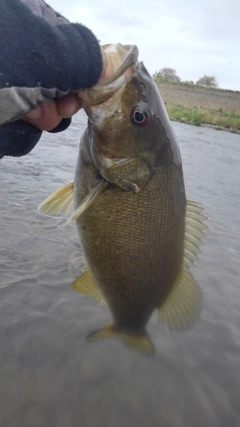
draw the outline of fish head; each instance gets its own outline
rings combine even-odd
[[[110,167],[127,159],[132,160],[141,157],[149,163],[149,167],[154,168],[158,162],[164,148],[168,150],[171,158],[177,165],[181,164],[181,156],[165,107],[156,84],[142,62],[138,62],[138,50],[136,46],[116,44],[118,45],[107,45],[104,49],[108,55],[112,55],[119,66],[118,70],[107,80],[91,88],[84,91],[82,95],[84,108],[88,116],[89,142],[92,160],[96,167],[100,170],[106,167]]]

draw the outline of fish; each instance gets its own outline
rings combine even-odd
[[[118,62],[119,68],[108,80],[80,93],[88,120],[87,127],[81,139],[74,181],[56,191],[40,205],[39,210],[48,215],[69,215],[68,222],[76,221],[79,237],[87,265],[81,275],[72,283],[72,289],[93,298],[101,304],[107,304],[112,315],[112,323],[93,332],[88,337],[89,342],[104,338],[116,338],[131,348],[150,355],[156,350],[146,328],[153,313],[157,313],[159,321],[172,330],[185,330],[191,327],[200,314],[202,303],[201,291],[189,270],[198,256],[206,227],[201,204],[186,200],[183,171],[180,151],[158,88],[142,62],[138,60],[138,49],[136,45],[105,45],[104,50]]]

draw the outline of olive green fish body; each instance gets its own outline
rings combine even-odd
[[[153,176],[145,186],[139,192],[125,191],[112,183],[108,185],[107,189],[99,195],[97,199],[77,220],[77,225],[88,266],[105,297],[113,315],[115,325],[120,329],[126,331],[142,331],[154,310],[164,302],[182,266],[183,255],[184,227],[186,202],[181,162],[175,165],[171,148],[168,143],[156,154]],[[75,201],[76,207],[80,205],[89,192],[92,186],[96,186],[101,177],[92,164],[89,152],[90,140],[94,141],[91,131],[85,133],[82,143],[78,167],[75,178]],[[155,140],[146,145],[150,147],[156,145],[156,135]],[[163,132],[158,121],[159,131]],[[124,156],[132,154],[128,152]]]
[[[113,318],[113,323],[91,334],[88,339],[116,337],[127,345],[147,353],[152,353],[154,348],[145,330],[150,317],[156,309],[160,321],[167,324],[171,329],[186,329],[192,324],[201,307],[201,294],[198,287],[188,269],[197,257],[205,226],[201,222],[206,218],[201,215],[202,208],[196,203],[186,201],[180,152],[158,89],[143,64],[138,61],[138,49],[134,46],[109,45],[106,49],[118,58],[121,64],[117,72],[108,81],[82,93],[84,108],[88,116],[88,126],[81,140],[80,149],[74,182],[56,191],[39,207],[42,212],[55,215],[66,214],[70,209],[74,197],[75,210],[69,220],[76,220],[81,243],[88,266],[83,273],[71,286],[74,290],[95,298],[99,302],[108,304]]]

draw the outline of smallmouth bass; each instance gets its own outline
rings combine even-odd
[[[108,304],[113,317],[113,323],[89,335],[88,340],[100,338],[117,338],[130,347],[150,354],[154,352],[154,347],[146,331],[146,326],[152,314],[156,309],[160,321],[167,324],[170,329],[185,329],[192,325],[201,308],[201,292],[188,269],[197,257],[204,229],[201,205],[186,200],[184,181],[180,152],[171,125],[158,89],[142,62],[138,62],[138,50],[136,46],[123,46],[119,44],[104,47],[119,61],[119,69],[111,78],[81,93],[88,119],[88,126],[81,140],[74,182],[54,192],[39,208],[41,212],[53,215],[67,215],[74,198],[75,211],[69,220],[76,220],[79,236],[87,264],[83,274],[71,285],[74,290],[95,298],[99,302]]]

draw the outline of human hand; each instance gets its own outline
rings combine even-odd
[[[77,93],[71,93],[57,99],[51,99],[45,103],[40,104],[37,108],[33,110],[25,116],[24,115],[23,119],[37,128],[41,130],[49,131],[53,129],[59,125],[63,118],[68,118],[72,116],[77,113],[82,106],[82,101]],[[99,81],[100,82],[105,80],[112,75],[117,67],[116,63],[116,67],[111,57],[108,56],[101,47],[102,57],[102,64],[103,62],[102,72]]]
[[[71,93],[57,99],[51,99],[45,103],[40,104],[37,109],[32,110],[31,112],[26,115],[23,119],[37,128],[43,130],[49,131],[57,127],[63,118],[68,118],[74,115],[82,106],[82,102],[77,93]]]
[[[0,73],[2,77],[0,81],[0,158],[7,156],[21,156],[30,152],[39,140],[43,130],[58,132],[67,128],[71,122],[71,116],[82,106],[78,90],[95,85],[101,73],[102,66],[101,53],[97,39],[88,28],[80,24],[72,24],[62,17],[41,0],[24,1],[12,0],[14,7],[7,3],[3,14],[0,14],[0,41],[2,57]],[[8,43],[8,32],[12,32],[16,43]]]

